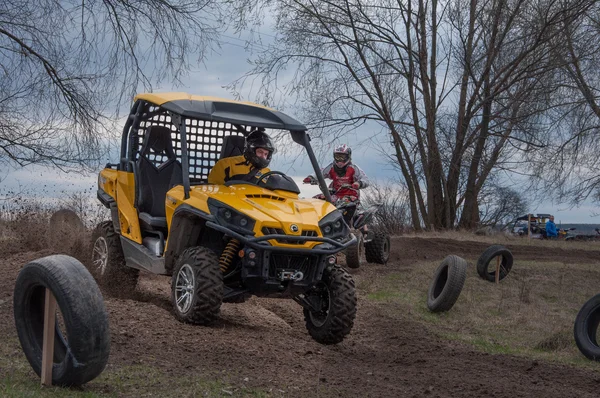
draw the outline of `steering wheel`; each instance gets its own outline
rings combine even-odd
[[[266,173],[265,173],[260,176],[256,182],[256,185],[259,185],[263,179],[264,180],[267,177],[271,175],[281,175],[285,177],[286,177],[285,173],[278,171],[270,171]]]

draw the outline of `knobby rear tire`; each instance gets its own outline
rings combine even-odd
[[[92,235],[92,257],[90,267],[90,271],[98,283],[104,290],[110,294],[119,296],[129,294],[135,290],[139,276],[139,270],[134,268],[127,267],[125,261],[121,245],[120,236],[114,229],[113,221],[104,221],[97,225]],[[104,258],[100,258],[103,254]]]
[[[366,243],[365,248],[366,259],[368,263],[385,264],[388,262],[390,254],[390,238],[388,234],[377,232],[371,241]]]

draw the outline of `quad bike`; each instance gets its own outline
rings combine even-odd
[[[336,191],[330,189],[331,201],[342,213],[346,222],[350,227],[351,233],[356,237],[357,241],[355,245],[348,247],[345,251],[347,267],[355,269],[359,267],[365,260],[369,263],[386,264],[389,259],[390,247],[390,237],[386,233],[380,232],[376,232],[369,228],[368,224],[383,204],[381,203],[376,203],[367,208],[363,208],[358,198],[358,191],[350,185],[344,184]],[[350,190],[355,191],[357,195],[338,195],[343,190]],[[324,194],[317,194],[314,198],[325,200]],[[316,184],[317,181],[309,176],[310,184]]]
[[[558,232],[557,238],[560,240],[570,241],[575,240],[577,236],[576,234],[571,231],[576,231],[576,228],[559,228],[557,232]]]
[[[102,287],[121,293],[135,288],[140,270],[172,277],[171,298],[174,314],[180,321],[205,325],[213,322],[218,316],[222,302],[244,302],[249,296],[291,298],[302,306],[308,332],[317,341],[324,344],[340,343],[352,329],[356,311],[355,287],[351,276],[336,263],[337,253],[355,244],[357,239],[350,233],[341,213],[332,204],[314,199],[299,199],[300,190],[292,179],[280,171],[271,171],[249,181],[234,178],[221,185],[207,183],[208,174],[218,159],[242,155],[246,137],[252,129],[288,130],[292,140],[305,148],[326,197],[330,198],[304,125],[283,113],[256,104],[180,93],[153,93],[137,95],[123,131],[120,158],[118,164],[109,164],[99,173],[97,197],[111,212],[112,219],[97,226],[93,239],[92,272]]]

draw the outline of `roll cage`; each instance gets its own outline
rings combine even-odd
[[[136,97],[130,113],[123,129],[119,164],[115,165],[119,170],[134,172],[144,138],[150,126],[164,126],[170,130],[175,154],[182,167],[182,179],[185,198],[189,198],[190,185],[206,184],[209,172],[217,161],[224,141],[224,137],[232,135],[247,136],[252,128],[286,130],[290,132],[292,140],[305,148],[311,162],[321,190],[327,200],[331,202],[331,197],[315,155],[312,149],[306,127],[294,119],[280,112],[255,104],[208,97],[198,97],[183,93],[171,93],[167,94],[141,94]],[[165,160],[158,155],[150,159],[158,169]]]

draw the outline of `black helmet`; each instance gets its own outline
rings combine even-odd
[[[262,131],[254,130],[246,137],[244,156],[254,167],[261,169],[267,167],[271,160],[272,155],[275,151],[275,147],[267,134]],[[256,154],[256,148],[262,148],[268,150],[269,152],[267,159],[260,158]]]

